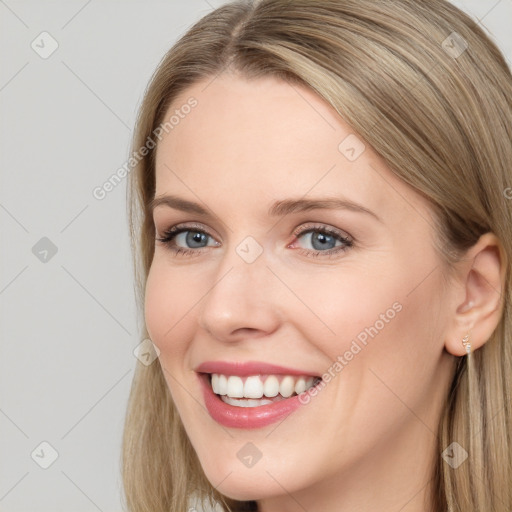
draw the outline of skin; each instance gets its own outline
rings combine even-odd
[[[211,214],[203,216],[160,205],[153,210],[157,239],[171,226],[194,222],[210,235],[198,250],[180,235],[173,244],[196,251],[193,256],[177,254],[158,240],[147,282],[145,312],[148,333],[161,352],[159,360],[175,404],[208,480],[224,495],[240,500],[256,499],[262,512],[430,511],[428,493],[433,457],[437,452],[437,427],[456,358],[465,354],[461,339],[471,327],[473,349],[483,345],[501,315],[496,292],[504,275],[496,239],[489,233],[474,246],[449,279],[439,254],[435,250],[430,207],[424,198],[398,179],[368,144],[357,160],[349,161],[337,146],[353,131],[331,107],[310,90],[270,78],[249,81],[237,75],[227,74],[189,86],[174,102],[166,118],[192,95],[199,104],[158,143],[156,158],[156,198],[170,193],[209,208]],[[194,368],[208,360],[268,362],[322,375],[364,330],[373,325],[396,302],[402,307],[312,401],[275,425],[249,430],[222,427],[208,415]],[[341,197],[360,204],[379,217],[346,209],[311,210],[272,218],[266,212],[275,200],[305,198]],[[327,258],[308,235],[293,235],[296,228],[313,226],[334,228],[354,241],[352,246]],[[256,239],[263,252],[253,263],[246,263],[235,250],[248,235]],[[261,459],[248,469],[236,455],[250,441],[261,451]]]

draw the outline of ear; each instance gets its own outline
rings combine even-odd
[[[468,250],[462,260],[456,264],[456,279],[460,285],[455,295],[453,319],[446,334],[445,347],[448,352],[456,356],[462,356],[466,354],[466,350],[462,342],[464,336],[469,335],[469,340],[472,352],[485,344],[496,328],[502,316],[504,299],[504,292],[507,264],[507,257],[500,241],[493,233],[486,233],[480,237],[477,243]]]

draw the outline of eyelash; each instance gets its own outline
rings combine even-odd
[[[340,246],[324,251],[318,251],[300,248],[294,249],[305,256],[314,258],[321,257],[334,257],[350,248],[354,246],[352,238],[343,236],[342,232],[322,225],[309,226],[305,229],[296,229],[293,234],[297,237],[309,233],[320,233],[325,235],[332,236],[338,241],[342,242],[345,246]],[[162,238],[156,238],[156,240],[162,243],[176,255],[189,256],[197,256],[201,254],[206,247],[194,249],[176,247],[171,244],[176,236],[181,233],[190,231],[196,233],[200,233],[213,238],[208,232],[196,225],[192,225],[182,226],[178,225],[170,228],[164,232]]]

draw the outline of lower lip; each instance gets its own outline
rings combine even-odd
[[[299,400],[299,395],[279,401],[275,403],[254,407],[238,407],[230,405],[222,401],[219,396],[214,393],[211,387],[208,374],[199,374],[199,379],[201,382],[206,407],[210,415],[215,421],[224,426],[228,427],[248,429],[261,428],[276,422],[284,418],[303,405]]]

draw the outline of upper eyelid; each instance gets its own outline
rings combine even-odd
[[[200,231],[211,236],[213,236],[210,231],[210,230],[204,227],[200,224],[195,224],[179,223],[162,230],[163,233],[170,232],[174,232],[180,230]]]
[[[212,238],[216,238],[210,231],[198,225],[181,225],[181,223],[164,229],[161,231],[161,235],[158,239],[167,238],[170,234],[175,235],[173,239],[180,233],[189,231],[196,232],[200,232]]]

